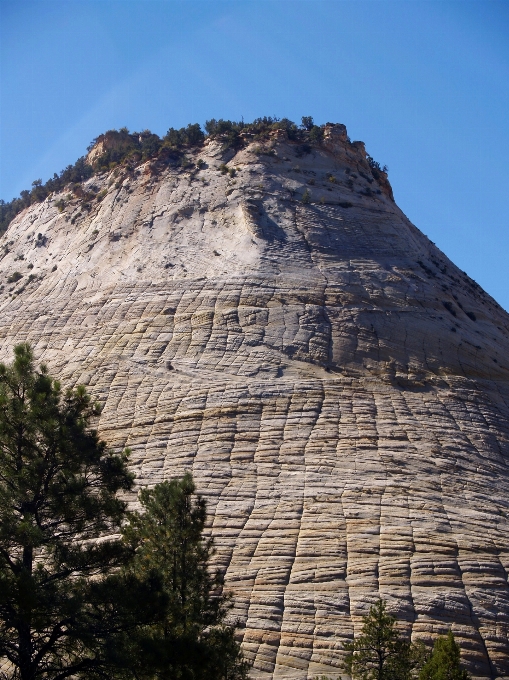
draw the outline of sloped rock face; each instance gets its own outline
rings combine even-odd
[[[343,643],[353,637],[370,605],[382,596],[415,639],[428,640],[452,627],[469,668],[476,677],[509,677],[509,316],[408,221],[392,200],[386,176],[372,177],[362,144],[349,144],[344,126],[329,126],[323,146],[309,149],[276,134],[269,144],[223,153],[219,142],[210,141],[191,158],[206,163],[200,170],[146,164],[129,174],[94,177],[77,197],[57,196],[19,215],[2,238],[0,354],[9,361],[14,343],[29,339],[37,354],[66,384],[83,383],[105,405],[99,427],[104,438],[115,447],[132,447],[131,463],[141,487],[191,470],[208,503],[217,563],[226,570],[227,587],[233,594],[246,656],[253,661],[254,678],[310,677],[322,672],[337,676]],[[18,282],[5,282],[16,270],[24,276]],[[62,213],[53,204],[58,197],[67,201]]]

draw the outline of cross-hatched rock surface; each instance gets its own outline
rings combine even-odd
[[[76,197],[70,189],[20,213],[1,238],[0,355],[10,362],[14,343],[30,340],[37,356],[67,385],[82,383],[105,405],[98,428],[109,445],[132,448],[131,463],[139,488],[192,470],[200,492],[207,498],[211,531],[217,548],[216,563],[226,571],[226,588],[233,593],[240,635],[255,678],[309,678],[320,673],[338,676],[343,644],[360,631],[361,619],[378,598],[384,598],[409,635],[428,642],[451,627],[462,649],[462,659],[476,678],[509,677],[509,317],[503,309],[429,241],[397,208],[384,175],[373,176],[362,143],[349,143],[343,126],[327,126],[324,144],[312,148],[288,141],[282,133],[238,151],[223,151],[220,139],[188,153],[189,165],[146,163],[128,172],[125,168],[90,179]]]

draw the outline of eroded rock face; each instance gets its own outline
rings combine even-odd
[[[203,169],[145,164],[130,174],[94,177],[79,197],[55,196],[19,215],[2,238],[0,353],[8,361],[15,343],[29,339],[37,356],[68,384],[84,383],[105,406],[99,427],[104,438],[115,447],[132,447],[131,463],[141,487],[191,470],[208,503],[217,563],[225,569],[247,657],[253,661],[254,678],[311,677],[321,672],[337,675],[343,642],[352,638],[372,603],[382,596],[415,639],[428,640],[452,627],[471,672],[478,677],[509,676],[509,316],[447,258],[396,208],[386,177],[373,178],[362,145],[349,143],[343,126],[330,127],[321,147],[304,148],[277,134],[269,144],[223,153],[219,142],[209,142],[190,158],[205,162]],[[53,204],[61,197],[68,202],[61,214]],[[16,271],[24,275],[18,282],[5,282]],[[218,169],[224,162],[236,175]]]

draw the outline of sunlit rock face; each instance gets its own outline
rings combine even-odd
[[[57,195],[17,216],[1,240],[1,357],[10,361],[13,344],[29,339],[37,356],[66,384],[84,383],[105,406],[98,428],[113,448],[129,447],[138,486],[150,485],[191,470],[208,504],[217,564],[225,570],[227,589],[233,593],[244,648],[256,678],[311,677],[322,672],[337,676],[344,642],[353,638],[371,604],[382,597],[413,638],[428,641],[452,627],[469,670],[477,677],[509,676],[509,316],[446,257],[397,208],[385,175],[373,178],[362,143],[349,143],[344,126],[328,126],[324,143],[310,148],[287,140],[281,131],[264,144],[253,142],[240,151],[223,151],[217,140],[188,155],[193,167],[150,164],[90,179],[79,196]],[[18,282],[6,283],[15,271],[23,275]],[[61,197],[66,202],[61,213],[53,204]]]

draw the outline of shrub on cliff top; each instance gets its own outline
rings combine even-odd
[[[203,143],[205,136],[199,124],[190,124],[185,128],[176,129],[171,127],[163,139],[163,144],[170,147],[177,148],[184,146],[195,146],[200,145]]]
[[[381,173],[388,173],[388,166],[384,165],[383,167],[368,154],[367,156],[367,160],[373,175],[378,181]]]
[[[44,183],[39,179],[33,181],[31,190],[22,190],[19,196],[8,202],[0,200],[0,233],[4,232],[12,220],[21,212],[32,204],[43,201],[50,195],[62,191],[69,183],[83,183],[95,174],[110,171],[121,163],[131,165],[155,158],[168,162],[172,158],[178,161],[181,157],[184,148],[202,145],[206,137],[221,139],[223,150],[241,148],[246,142],[269,139],[271,131],[283,130],[290,141],[319,143],[323,140],[324,128],[315,124],[311,116],[303,116],[300,128],[290,119],[270,117],[259,117],[251,122],[209,119],[205,124],[205,134],[198,122],[179,129],[170,128],[162,139],[157,135],[148,130],[131,133],[125,126],[119,130],[110,130],[96,137],[86,149],[90,152],[100,144],[101,153],[95,156],[90,163],[86,157],[79,158],[74,165],[70,165]],[[372,172],[382,172],[388,170],[373,161]]]

